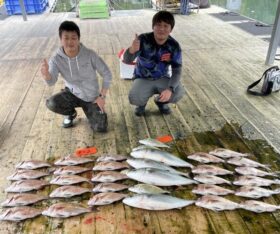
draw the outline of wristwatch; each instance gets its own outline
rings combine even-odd
[[[99,96],[101,99],[105,99],[107,97],[105,95],[101,94],[99,94]]]

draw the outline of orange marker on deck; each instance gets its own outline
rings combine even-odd
[[[166,136],[157,137],[156,139],[161,142],[163,143],[167,143],[171,141],[173,141],[173,137],[169,135],[164,135]]]
[[[88,156],[86,155],[95,154],[97,152],[97,148],[95,147],[91,147],[87,148],[81,148],[76,150],[75,153],[76,156],[79,157]]]

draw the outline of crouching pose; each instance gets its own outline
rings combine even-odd
[[[175,24],[174,16],[169,12],[165,11],[160,11],[153,16],[152,25],[153,32],[136,35],[130,47],[124,52],[124,62],[130,63],[137,58],[134,73],[134,81],[131,89],[129,93],[129,100],[132,105],[136,105],[135,113],[137,116],[141,116],[145,114],[145,108],[148,101],[154,94],[158,94],[154,100],[159,109],[162,114],[168,114],[172,113],[167,103],[176,103],[182,98],[185,93],[184,89],[180,82],[182,69],[182,55],[179,43],[173,38],[169,36]]]
[[[80,107],[82,108],[89,122],[92,129],[96,131],[103,132],[107,131],[107,116],[105,112],[106,94],[109,88],[112,78],[111,72],[105,63],[94,51],[87,48],[80,42],[80,32],[79,28],[74,22],[68,21],[64,21],[59,28],[59,34],[61,46],[53,57],[48,62],[44,60],[41,67],[41,72],[46,83],[51,86],[56,83],[60,73],[65,83],[65,89],[46,100],[46,106],[52,111],[59,114],[64,115],[63,128],[73,127],[73,121],[77,115],[75,108]],[[103,79],[101,90],[99,87],[97,76],[97,71]]]

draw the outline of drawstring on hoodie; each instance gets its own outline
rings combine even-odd
[[[69,69],[71,74],[71,78],[73,76],[71,67],[71,63],[69,57],[68,56],[68,61]],[[77,56],[75,57],[78,71],[79,71],[79,67],[78,60]]]
[[[76,57],[76,62],[78,70],[79,70],[79,66],[77,56]]]
[[[73,74],[72,73],[71,64],[70,63],[70,59],[68,57],[68,63],[71,75],[71,78]]]

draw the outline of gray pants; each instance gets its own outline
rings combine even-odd
[[[107,129],[107,117],[106,113],[100,113],[100,109],[97,105],[96,103],[83,101],[71,93],[68,88],[65,88],[65,89],[58,93],[50,97],[46,102],[46,106],[52,111],[59,114],[64,115],[73,115],[75,112],[75,108],[80,107],[82,108],[90,124],[92,129],[99,132],[105,132]]]
[[[169,79],[170,78],[162,78],[157,80],[153,80],[141,79],[139,78],[134,80],[132,87],[129,93],[129,100],[132,105],[140,106],[144,106],[148,102],[149,98],[153,96],[155,94],[159,94],[168,87]],[[183,87],[181,83],[179,83],[179,84],[174,91],[169,101],[169,103],[176,103],[182,98],[185,93],[185,89]]]

